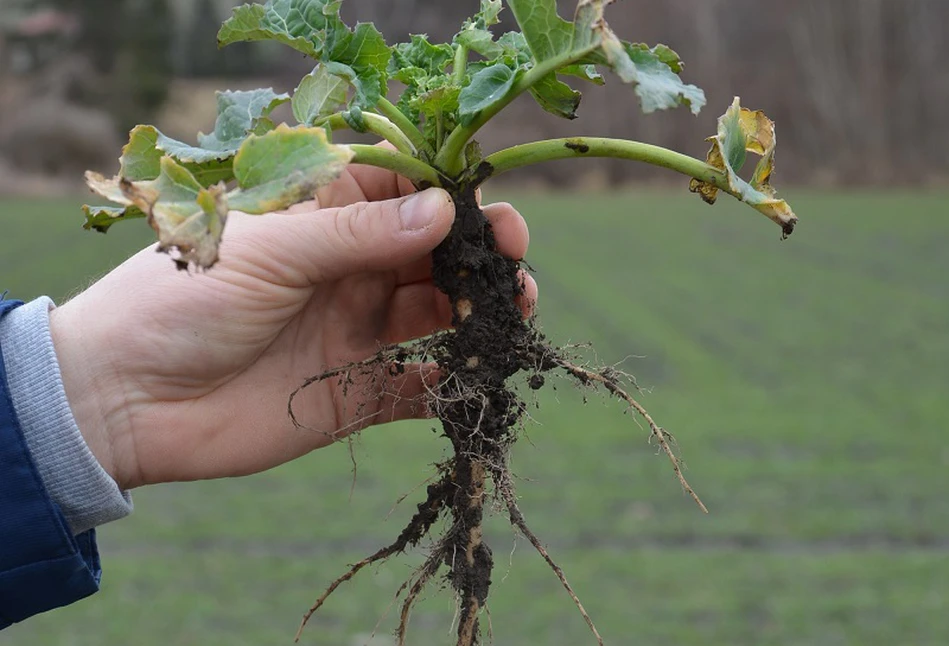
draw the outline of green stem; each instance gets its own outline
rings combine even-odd
[[[532,87],[546,76],[584,57],[590,50],[583,50],[558,56],[537,64],[520,77],[505,97],[485,109],[469,124],[465,126],[459,125],[451,132],[435,159],[435,165],[451,176],[459,175],[464,165],[463,152],[467,143],[481,127],[514,100],[518,96]]]
[[[425,152],[432,158],[435,156],[435,151],[425,138],[421,131],[394,105],[387,99],[383,97],[379,101],[376,108],[380,113],[391,121],[413,144],[417,150]]]
[[[492,166],[489,177],[494,177],[509,170],[541,162],[562,159],[584,157],[609,157],[643,162],[669,169],[714,185],[721,190],[733,195],[725,174],[701,160],[654,145],[625,140],[595,137],[572,137],[546,140],[519,145],[496,152],[486,157],[483,162]]]
[[[453,78],[456,85],[460,86],[463,84],[467,66],[469,50],[467,46],[463,45],[458,45],[455,54],[453,65]]]
[[[407,155],[415,156],[417,151],[413,144],[400,129],[387,118],[370,112],[363,112],[362,116],[369,131],[392,143],[398,151]],[[335,113],[317,123],[321,125],[327,125],[334,130],[346,129],[350,127],[341,113]]]
[[[377,146],[361,144],[354,144],[347,146],[356,154],[350,163],[371,165],[392,171],[413,181],[416,185],[427,184],[433,186],[442,186],[442,179],[438,172],[430,165],[409,155]]]

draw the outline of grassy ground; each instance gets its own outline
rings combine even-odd
[[[706,518],[682,495],[665,460],[621,407],[592,395],[587,404],[566,380],[541,396],[528,437],[514,452],[524,513],[564,568],[609,644],[845,645],[949,644],[949,500],[946,496],[949,359],[949,255],[945,254],[947,195],[801,193],[791,197],[804,222],[791,241],[779,243],[777,227],[728,200],[712,210],[687,195],[633,192],[612,196],[526,196],[516,201],[532,225],[531,261],[541,286],[541,315],[547,334],[562,342],[594,342],[602,362],[621,361],[651,392],[642,400],[680,442],[692,482],[713,512]],[[344,566],[393,537],[411,513],[415,493],[384,522],[396,497],[417,485],[446,448],[425,423],[372,430],[358,440],[359,476],[353,488],[346,446],[331,448],[273,472],[248,479],[151,488],[136,493],[136,515],[100,531],[106,578],[99,596],[0,633],[0,645],[252,645],[289,643],[301,612]],[[0,202],[0,285],[19,297],[48,292],[61,298],[150,237],[144,226],[117,227],[108,237],[82,233],[71,204]],[[524,540],[515,541],[502,518],[495,518],[490,534],[499,568],[490,600],[496,644],[571,646],[592,642],[555,578]],[[376,569],[338,592],[304,635],[304,644],[361,646],[389,607],[393,592],[419,558],[413,556]],[[430,595],[413,618],[413,646],[447,644],[453,606],[447,597]],[[388,645],[394,611],[382,622],[374,645]]]

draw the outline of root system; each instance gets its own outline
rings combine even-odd
[[[525,320],[516,300],[523,292],[518,263],[497,253],[493,231],[478,204],[472,188],[454,190],[456,217],[451,233],[433,253],[433,278],[436,286],[448,295],[453,309],[453,330],[435,336],[416,346],[385,349],[369,362],[328,371],[307,381],[301,389],[317,381],[345,377],[353,370],[420,360],[437,362],[441,377],[431,392],[429,404],[452,448],[451,458],[437,466],[438,473],[428,486],[426,498],[394,542],[357,563],[329,585],[303,617],[297,639],[310,618],[336,589],[366,567],[418,545],[440,519],[447,519],[445,531],[435,541],[426,561],[398,591],[404,594],[397,633],[399,646],[405,646],[411,611],[424,587],[442,570],[458,601],[457,646],[474,646],[481,643],[481,619],[489,594],[494,563],[491,548],[482,540],[486,498],[492,498],[550,566],[588,624],[598,644],[604,644],[597,629],[560,568],[528,525],[518,506],[508,457],[526,407],[511,386],[511,378],[523,372],[531,389],[543,387],[545,372],[562,371],[584,386],[601,387],[624,402],[644,419],[661,450],[666,453],[683,488],[705,512],[705,507],[683,476],[681,464],[673,449],[671,437],[625,389],[623,374],[613,369],[589,369],[571,362],[562,350],[550,347],[529,318]],[[293,417],[293,396],[288,408]]]

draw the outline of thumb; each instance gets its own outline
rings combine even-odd
[[[397,199],[369,202],[359,202],[344,207],[324,209],[302,216],[299,221],[300,229],[297,244],[305,248],[298,257],[308,258],[307,273],[312,282],[340,277],[361,271],[394,269],[421,258],[432,251],[447,235],[453,223],[455,212],[453,201],[444,189],[430,188],[424,191]]]

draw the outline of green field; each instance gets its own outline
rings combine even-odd
[[[541,319],[548,335],[561,342],[593,342],[602,363],[619,362],[651,391],[642,400],[661,423],[676,435],[689,467],[687,474],[712,511],[704,517],[680,490],[665,458],[647,443],[648,435],[615,403],[579,393],[565,380],[543,394],[515,458],[524,513],[566,572],[609,645],[949,645],[949,194],[790,194],[803,223],[789,241],[781,243],[777,227],[729,199],[711,210],[693,196],[642,190],[609,196],[526,196],[516,201],[532,226],[531,262],[541,288]],[[371,430],[354,446],[360,472],[354,486],[346,446],[333,447],[270,473],[247,479],[157,487],[135,492],[136,514],[99,531],[105,570],[103,592],[89,600],[0,633],[0,645],[154,646],[289,644],[300,616],[327,583],[352,562],[395,536],[413,510],[417,492],[385,519],[395,499],[420,483],[447,446],[422,423]],[[0,287],[15,296],[66,295],[151,238],[146,226],[131,224],[105,236],[81,232],[73,203],[0,202]],[[515,540],[502,516],[492,521],[491,537],[498,565],[490,605],[495,644],[570,646],[595,643],[557,581],[525,540]],[[304,635],[303,644],[362,646],[383,616],[374,646],[389,645],[397,611],[391,595],[419,560],[417,554],[367,572],[333,596]],[[430,594],[412,617],[412,646],[449,645],[453,608],[449,596]]]

